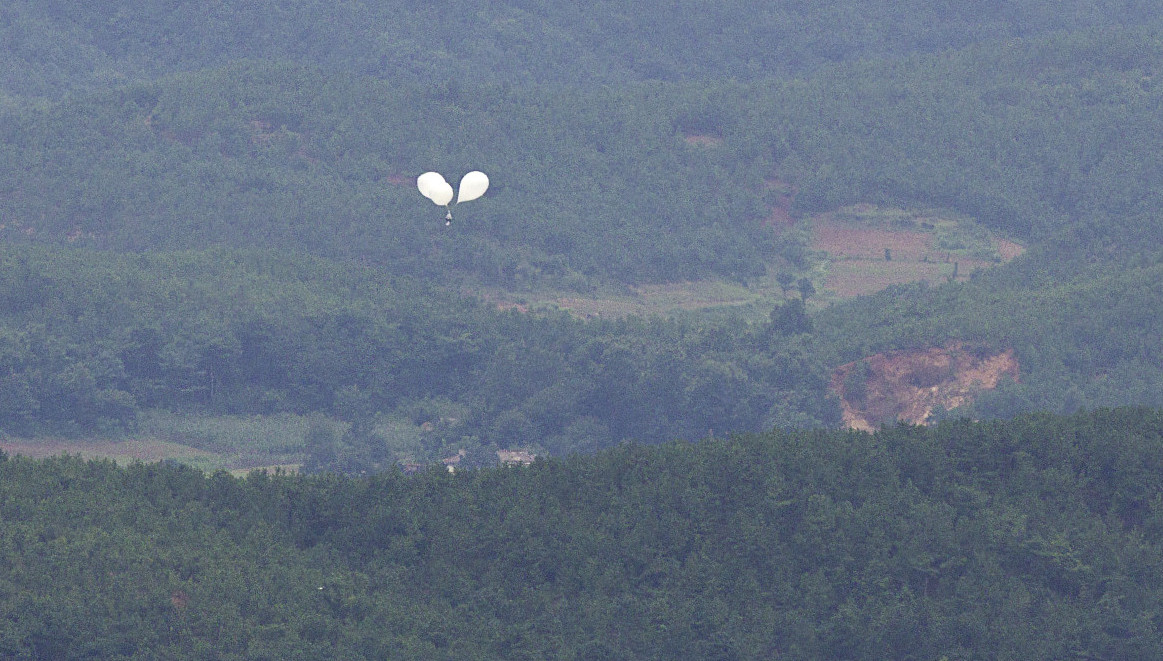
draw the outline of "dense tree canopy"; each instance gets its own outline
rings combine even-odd
[[[1163,421],[1158,410],[1096,406],[1163,405],[1163,135],[1160,12],[1146,0],[964,3],[900,0],[545,3],[519,0],[421,5],[384,0],[223,2],[12,0],[0,9],[0,435],[104,437],[138,433],[158,418],[294,422],[296,432],[274,441],[304,473],[209,474],[172,462],[120,465],[66,456],[40,461],[0,454],[0,658],[419,659],[1161,658]],[[1020,259],[960,282],[908,284],[824,308],[827,267],[807,246],[807,216],[858,202],[947,210],[1028,248]],[[880,352],[957,342],[1015,353],[1021,374],[928,427],[894,426],[872,433],[840,431],[840,403],[828,388],[834,367]],[[513,293],[606,291],[646,283],[716,280],[743,286],[774,277],[784,296],[755,308],[659,318],[579,319],[561,312],[504,311],[475,297],[485,286]],[[453,181],[472,168],[489,172],[494,185],[449,227],[413,185],[419,172],[438,169]],[[541,455],[531,466],[494,468],[498,449],[521,447]],[[459,467],[400,471],[455,454]]]
[[[468,407],[468,416],[431,438],[430,454],[476,446],[536,445],[556,453],[603,447],[628,438],[656,441],[780,425],[827,425],[839,420],[834,400],[828,397],[826,367],[812,357],[811,341],[799,333],[772,334],[737,321],[660,320],[580,321],[565,314],[533,316],[497,310],[478,301],[405,279],[386,281],[375,269],[263,252],[161,253],[120,257],[84,250],[54,251],[20,246],[9,250],[0,270],[0,288],[4,397],[0,404],[0,426],[6,433],[131,431],[140,410],[149,408],[225,414],[327,413],[353,424],[398,411],[419,423],[440,421],[442,411],[426,400],[453,401]],[[389,464],[395,459],[373,449],[375,438],[358,437],[354,457],[337,457],[335,468],[356,471]]]
[[[453,273],[517,288],[546,282],[582,289],[593,281],[669,281],[717,275],[743,280],[761,275],[776,253],[777,241],[761,222],[767,213],[764,181],[778,176],[797,184],[796,210],[824,210],[859,201],[947,206],[969,214],[996,230],[1038,245],[1061,237],[1100,255],[1140,250],[1160,239],[1158,145],[1160,88],[1152,80],[1159,44],[1150,31],[1084,32],[891,62],[862,62],[826,70],[806,80],[629,84],[591,89],[544,85],[516,87],[468,80],[435,84],[372,79],[295,65],[252,62],[126,86],[41,109],[0,113],[0,210],[8,236],[121,249],[196,248],[222,244],[296,250],[369,260],[392,271],[446,279]],[[494,188],[453,232],[440,232],[435,212],[421,203],[411,182],[420,171],[437,168],[455,178],[474,167],[494,172]],[[713,138],[712,147],[683,140],[691,135]]]
[[[317,411],[352,418],[336,397],[346,387],[375,417],[432,397],[468,405],[467,428],[444,435],[446,445],[506,444],[513,437],[559,451],[599,447],[629,436],[649,440],[784,425],[830,425],[837,417],[824,392],[827,368],[878,351],[964,339],[1017,348],[1023,379],[980,402],[973,415],[1163,401],[1154,316],[1163,168],[1157,167],[1158,96],[1152,64],[1160,49],[1150,28],[1078,31],[934,54],[840,64],[802,79],[640,82],[589,88],[460,80],[438,84],[366,77],[305,65],[257,60],[114,86],[45,106],[14,106],[0,113],[0,231],[8,242],[6,339],[11,357],[2,425],[10,431],[125,429],[145,407],[241,413]],[[859,201],[951,206],[1031,248],[1018,262],[961,286],[893,289],[871,299],[835,306],[810,324],[792,307],[779,307],[769,326],[691,321],[614,324],[506,318],[425,287],[405,296],[411,303],[387,314],[374,283],[409,278],[470,289],[483,281],[518,291],[547,285],[582,290],[605,284],[724,276],[744,282],[774,268],[796,271],[801,283],[811,260],[794,231],[778,235],[762,221],[773,201],[772,179],[794,189],[793,214]],[[424,168],[459,173],[472,166],[494,172],[494,187],[447,231],[411,181]],[[268,274],[209,267],[242,254],[278,256]],[[133,323],[120,324],[102,316],[135,300]],[[160,281],[183,292],[148,292],[140,283]],[[343,285],[327,274],[360,263]],[[542,328],[570,328],[568,341],[542,334]],[[49,252],[25,251],[27,242],[55,245]],[[140,258],[114,257],[114,253],[168,252]],[[286,253],[336,260],[330,266]],[[299,274],[283,283],[280,268]]]
[[[193,4],[162,0],[108,2],[99,7],[58,0],[14,0],[4,8],[2,48],[9,66],[0,80],[4,93],[56,98],[69,89],[92,89],[167,73],[219,66],[240,59],[279,59],[382,78],[428,82],[473,79],[490,83],[619,83],[644,80],[711,80],[729,77],[743,80],[808,73],[837,62],[890,58],[920,52],[940,52],[984,42],[1000,42],[1086,27],[1111,29],[1159,24],[1157,8],[1148,1],[1083,0],[986,3],[968,9],[955,3],[914,0],[834,0],[828,3],[723,1],[715,3],[653,0],[630,3],[618,0],[561,5],[523,1],[449,2],[437,8],[390,0],[364,0],[340,3],[303,0],[291,6],[271,0]]]
[[[362,479],[254,474],[244,480],[164,464],[117,466],[73,458],[0,460],[0,651],[12,658],[97,656],[112,659],[176,655],[212,658],[611,658],[638,659],[708,658],[1156,658],[1163,647],[1157,617],[1163,595],[1160,559],[1163,418],[1146,410],[1114,410],[1065,417],[1033,416],[1006,422],[887,428],[877,433],[784,432],[650,448],[629,444],[594,456],[536,462],[531,467],[406,475],[390,472]]]

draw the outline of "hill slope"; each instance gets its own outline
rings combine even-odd
[[[904,11],[894,3],[771,8],[741,14],[737,3],[692,11],[679,21],[609,3],[600,11],[496,4],[434,24],[421,10],[390,5],[301,5],[297,14],[268,4],[174,7],[151,2],[107,17],[73,5],[16,3],[1,18],[54,38],[3,43],[71,94],[9,95],[0,114],[0,233],[9,249],[8,379],[24,383],[5,404],[11,429],[88,431],[129,428],[142,407],[171,406],[182,412],[261,414],[282,411],[336,415],[349,403],[374,424],[416,399],[465,404],[473,415],[433,414],[474,421],[443,444],[485,446],[512,437],[563,449],[782,425],[831,424],[839,419],[823,385],[834,367],[887,351],[927,349],[960,340],[1015,353],[1023,378],[979,399],[970,415],[1163,401],[1155,293],[1163,219],[1158,30],[1138,6],[997,6],[972,20],[953,9]],[[785,274],[808,301],[797,308],[789,292],[755,303],[750,321],[572,325],[560,318],[499,320],[430,288],[431,301],[468,322],[408,308],[415,318],[382,318],[366,283],[352,289],[309,267],[290,282],[313,291],[278,310],[248,310],[229,279],[277,289],[269,277],[209,267],[255,250],[293,262],[304,252],[344,269],[357,262],[360,283],[403,276],[462,291],[488,286],[518,293],[551,287],[568,292],[699,279],[729,280],[738,288]],[[818,313],[811,293],[822,277],[798,217],[855,203],[948,209],[1030,247],[1015,261],[961,285],[899,287]],[[452,177],[477,166],[494,174],[494,190],[461,211],[448,231],[410,183],[421,170],[440,169]],[[625,66],[597,83],[584,56],[572,70],[508,45],[511,32],[539,36],[557,33],[562,49],[596,35]],[[111,292],[133,292],[136,277],[167,282],[167,267],[189,279],[167,291],[198,291],[197,299],[152,299],[130,329],[110,322],[85,297],[121,305]],[[60,271],[104,258],[110,291],[98,293]],[[515,60],[488,64],[494,77],[446,76],[475,57],[476,49]],[[680,47],[689,33],[739,44],[701,60]],[[596,373],[610,386],[659,384],[642,398],[593,396]],[[434,344],[441,362],[414,356],[379,363],[358,351],[395,356]],[[483,329],[489,343],[471,336],[424,336],[435,327]],[[524,381],[531,384],[516,398],[471,389]],[[163,348],[155,375],[132,347]],[[342,64],[388,52],[400,60],[363,67]],[[527,342],[539,324],[571,339]],[[766,67],[785,47],[800,54],[783,69]],[[55,69],[87,59],[108,75]],[[195,26],[217,38],[197,43],[176,36]],[[364,455],[389,456],[369,435],[360,445]],[[327,55],[320,46],[335,30],[345,35]],[[361,305],[359,329],[339,323]],[[49,57],[43,49],[57,47],[82,59]],[[49,253],[25,252],[27,243],[52,245]],[[776,207],[783,222],[778,231],[767,223]],[[164,251],[141,262],[122,255]],[[375,342],[344,345],[349,333]],[[424,69],[403,74],[405,58]],[[656,69],[635,69],[655,55]]]
[[[43,462],[0,458],[0,649],[6,655],[141,658],[198,652],[209,656],[387,658],[397,654],[434,659],[519,658],[973,658],[1154,658],[1163,650],[1163,637],[1154,618],[1163,596],[1160,562],[1163,422],[1157,413],[1122,409],[1068,417],[1027,416],[1010,422],[889,428],[876,433],[780,433],[652,448],[629,445],[593,457],[536,463],[528,468],[347,479],[256,474],[245,480],[168,465],[115,466],[67,457]]]
[[[956,49],[987,41],[1000,42],[1083,27],[1110,28],[1157,24],[1159,16],[1150,2],[1038,2],[989,4],[967,12],[954,5],[907,1],[754,4],[737,0],[715,3],[653,0],[633,3],[606,0],[581,6],[549,5],[517,1],[451,2],[434,9],[396,1],[331,3],[313,0],[289,6],[270,0],[192,4],[162,0],[109,2],[98,8],[62,1],[15,0],[0,15],[1,45],[8,66],[0,90],[12,95],[56,98],[71,89],[91,89],[183,71],[219,67],[240,59],[274,59],[388,79],[418,82],[471,81],[491,83],[619,83],[642,80],[717,79],[725,76],[742,80],[807,73],[832,63]]]

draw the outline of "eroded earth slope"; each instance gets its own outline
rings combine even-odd
[[[936,408],[952,409],[972,402],[978,393],[996,388],[1004,377],[1019,380],[1019,365],[1012,349],[996,352],[960,343],[916,351],[903,351],[878,354],[840,366],[833,372],[831,387],[841,399],[844,424],[848,427],[863,430],[873,430],[883,424],[891,424],[898,421],[925,425]]]

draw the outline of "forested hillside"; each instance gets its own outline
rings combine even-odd
[[[322,446],[307,448],[309,465],[353,472],[390,466],[401,458],[373,429],[377,415],[391,413],[438,426],[425,437],[421,459],[431,460],[460,450],[532,445],[555,454],[595,450],[631,437],[651,441],[701,437],[716,431],[831,425],[838,421],[834,399],[827,394],[827,367],[814,358],[802,305],[788,324],[755,327],[733,320],[631,320],[587,323],[564,314],[535,316],[500,311],[469,298],[406,279],[388,280],[371,268],[261,252],[157,253],[129,257],[82,251],[64,253],[16,245],[0,264],[0,299],[6,331],[0,338],[3,392],[0,413],[6,433],[122,433],[133,430],[140,409],[230,414],[325,413],[351,425],[345,438],[316,437]]]
[[[1014,349],[1021,376],[950,415],[1005,416],[1028,410],[1068,411],[1098,405],[1163,404],[1158,292],[1163,176],[1157,69],[1163,50],[1156,14],[1144,3],[1021,3],[960,10],[930,3],[866,2],[629,6],[453,5],[443,12],[392,3],[120,4],[114,12],[64,3],[14,3],[0,10],[6,60],[0,116],[0,235],[4,242],[4,390],[0,429],[11,434],[123,434],[149,411],[196,415],[299,415],[322,421],[299,457],[310,467],[359,472],[403,458],[376,426],[402,420],[426,433],[417,460],[452,452],[523,446],[555,454],[592,450],[633,438],[653,442],[737,431],[836,425],[840,418],[828,385],[830,369],[878,351],[931,347],[958,339],[989,350]],[[822,309],[812,295],[828,268],[807,246],[813,214],[860,202],[945,209],[1028,248],[1023,257],[966,282],[915,284]],[[778,275],[804,283],[745,311],[665,320],[580,321],[557,314],[504,314],[469,299],[480,290],[602,292],[630,285],[706,280],[749,285]],[[486,197],[458,210],[452,227],[414,190],[415,175],[434,168],[455,179],[479,167],[494,181]],[[773,207],[787,203],[788,217],[774,221]]]
[[[0,16],[0,447],[81,450],[101,441],[184,448],[160,455],[251,474],[199,470],[172,460],[150,463],[0,455],[0,658],[413,659],[1157,659],[1163,657],[1163,286],[1163,22],[1155,2],[1100,0],[963,3],[899,0],[548,3],[520,0],[408,4],[392,0],[219,2],[9,0]],[[932,426],[887,425],[872,433],[838,429],[884,357],[941,355],[1006,361],[989,383],[961,376],[962,393],[913,417]],[[435,169],[454,182],[476,168],[490,175],[488,194],[455,210],[452,224],[416,190],[416,176]],[[600,303],[654,289],[675,298],[666,315],[628,316]],[[935,393],[954,371],[948,362],[894,375],[913,390]],[[682,298],[700,286],[748,293],[712,308]],[[596,303],[584,316],[542,302],[585,296]],[[912,231],[909,268],[887,238]],[[531,465],[495,467],[511,449]],[[835,276],[868,278],[841,295]],[[817,230],[845,226],[827,244]]]
[[[786,2],[757,4],[736,0],[714,3],[671,1],[626,2],[609,0],[574,6],[521,1],[451,2],[435,8],[390,0],[335,3],[304,1],[290,5],[269,0],[241,3],[191,4],[164,0],[108,2],[98,7],[59,0],[14,0],[3,9],[3,50],[11,63],[0,82],[7,94],[56,98],[69,89],[92,89],[173,72],[215,67],[240,59],[286,60],[386,79],[406,79],[425,83],[472,80],[491,83],[616,83],[640,80],[712,79],[752,79],[808,73],[830,63],[955,49],[986,41],[1003,41],[1083,27],[1110,28],[1159,24],[1157,8],[1146,0],[994,3],[967,8],[918,0],[838,0],[826,3]]]
[[[688,444],[626,445],[593,456],[541,461],[529,467],[350,478],[254,474],[244,480],[163,464],[128,466],[63,458],[40,462],[0,456],[0,655],[12,658],[344,658],[509,659],[1092,658],[1153,659],[1163,647],[1156,615],[1162,606],[1163,421],[1157,412],[1125,409],[1065,417],[1028,416],[1005,422],[888,428],[878,432],[781,432]]]
[[[51,111],[8,114],[1,130],[8,138],[0,187],[9,236],[114,249],[199,248],[218,244],[305,251],[332,257],[357,257],[391,271],[445,280],[461,273],[514,288],[547,281],[583,289],[593,280],[667,280],[720,274],[741,279],[761,274],[776,241],[761,225],[763,168],[752,168],[746,186],[734,178],[738,166],[716,153],[684,144],[679,129],[681,111],[690,104],[677,89],[648,87],[589,93],[556,88],[516,91],[470,84],[448,88],[368,80],[295,67],[245,64],[222,71],[194,74],[60,104]],[[443,231],[443,213],[417,195],[414,176],[426,169],[441,169],[455,178],[474,167],[494,173],[491,195],[463,211],[451,231]]]
[[[996,230],[1035,245],[1073,245],[1079,256],[1104,257],[1158,246],[1160,199],[1160,89],[1152,75],[1163,48],[1148,31],[1059,35],[999,49],[987,48],[834,68],[805,81],[769,80],[751,83],[631,84],[593,89],[372,80],[291,65],[251,63],[123,87],[38,110],[0,115],[4,143],[0,206],[8,236],[124,250],[234,245],[303,250],[331,257],[360,257],[390,271],[446,280],[458,274],[515,288],[549,283],[582,289],[599,282],[671,281],[716,275],[745,281],[763,274],[773,260],[793,256],[763,223],[774,196],[764,182],[779,177],[797,187],[793,211],[823,210],[860,201],[944,206],[968,214]],[[495,189],[448,232],[440,232],[438,210],[423,206],[412,184],[417,172],[437,168],[456,178],[472,167],[492,171]],[[708,148],[683,138],[703,135],[718,141]]]

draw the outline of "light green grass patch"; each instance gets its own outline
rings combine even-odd
[[[781,230],[784,240],[796,239],[806,245],[807,263],[805,268],[788,270],[797,278],[808,277],[817,291],[808,304],[815,309],[843,299],[874,293],[892,285],[925,280],[934,283],[946,280],[953,274],[953,262],[960,262],[959,279],[964,279],[976,269],[1004,262],[998,247],[999,239],[972,218],[947,209],[882,207],[872,204],[858,204],[837,209]],[[757,319],[765,318],[773,307],[798,294],[793,286],[785,296],[775,277],[781,268],[775,263],[765,265],[767,274],[745,284],[720,279],[620,287],[600,287],[588,294],[550,289],[513,292],[492,288],[476,293],[501,308],[532,312],[565,311],[581,318],[616,318],[630,316],[670,316],[692,313],[711,315],[737,315]],[[874,257],[867,254],[833,254],[812,241],[812,226],[817,221],[832,221],[858,229],[880,230],[878,236],[893,253],[891,262],[882,259],[879,247]],[[892,237],[901,237],[899,246],[893,244]]]
[[[21,455],[36,459],[61,455],[76,455],[86,459],[108,459],[122,465],[138,461],[148,463],[168,460],[175,461],[207,471],[212,471],[230,466],[228,459],[216,453],[173,442],[147,437],[138,437],[118,440],[41,437],[37,438],[5,438],[0,441],[0,448],[10,455]]]
[[[389,416],[380,420],[373,428],[373,434],[384,440],[390,455],[398,462],[408,461],[424,455],[422,441],[424,433],[421,427],[401,416]]]
[[[226,467],[238,468],[293,463],[299,463],[305,448],[305,440],[309,424],[307,417],[288,413],[265,415],[238,416],[234,415],[218,416],[199,414],[182,414],[163,411],[150,411],[140,416],[137,436],[157,439],[214,453],[222,458]]]

